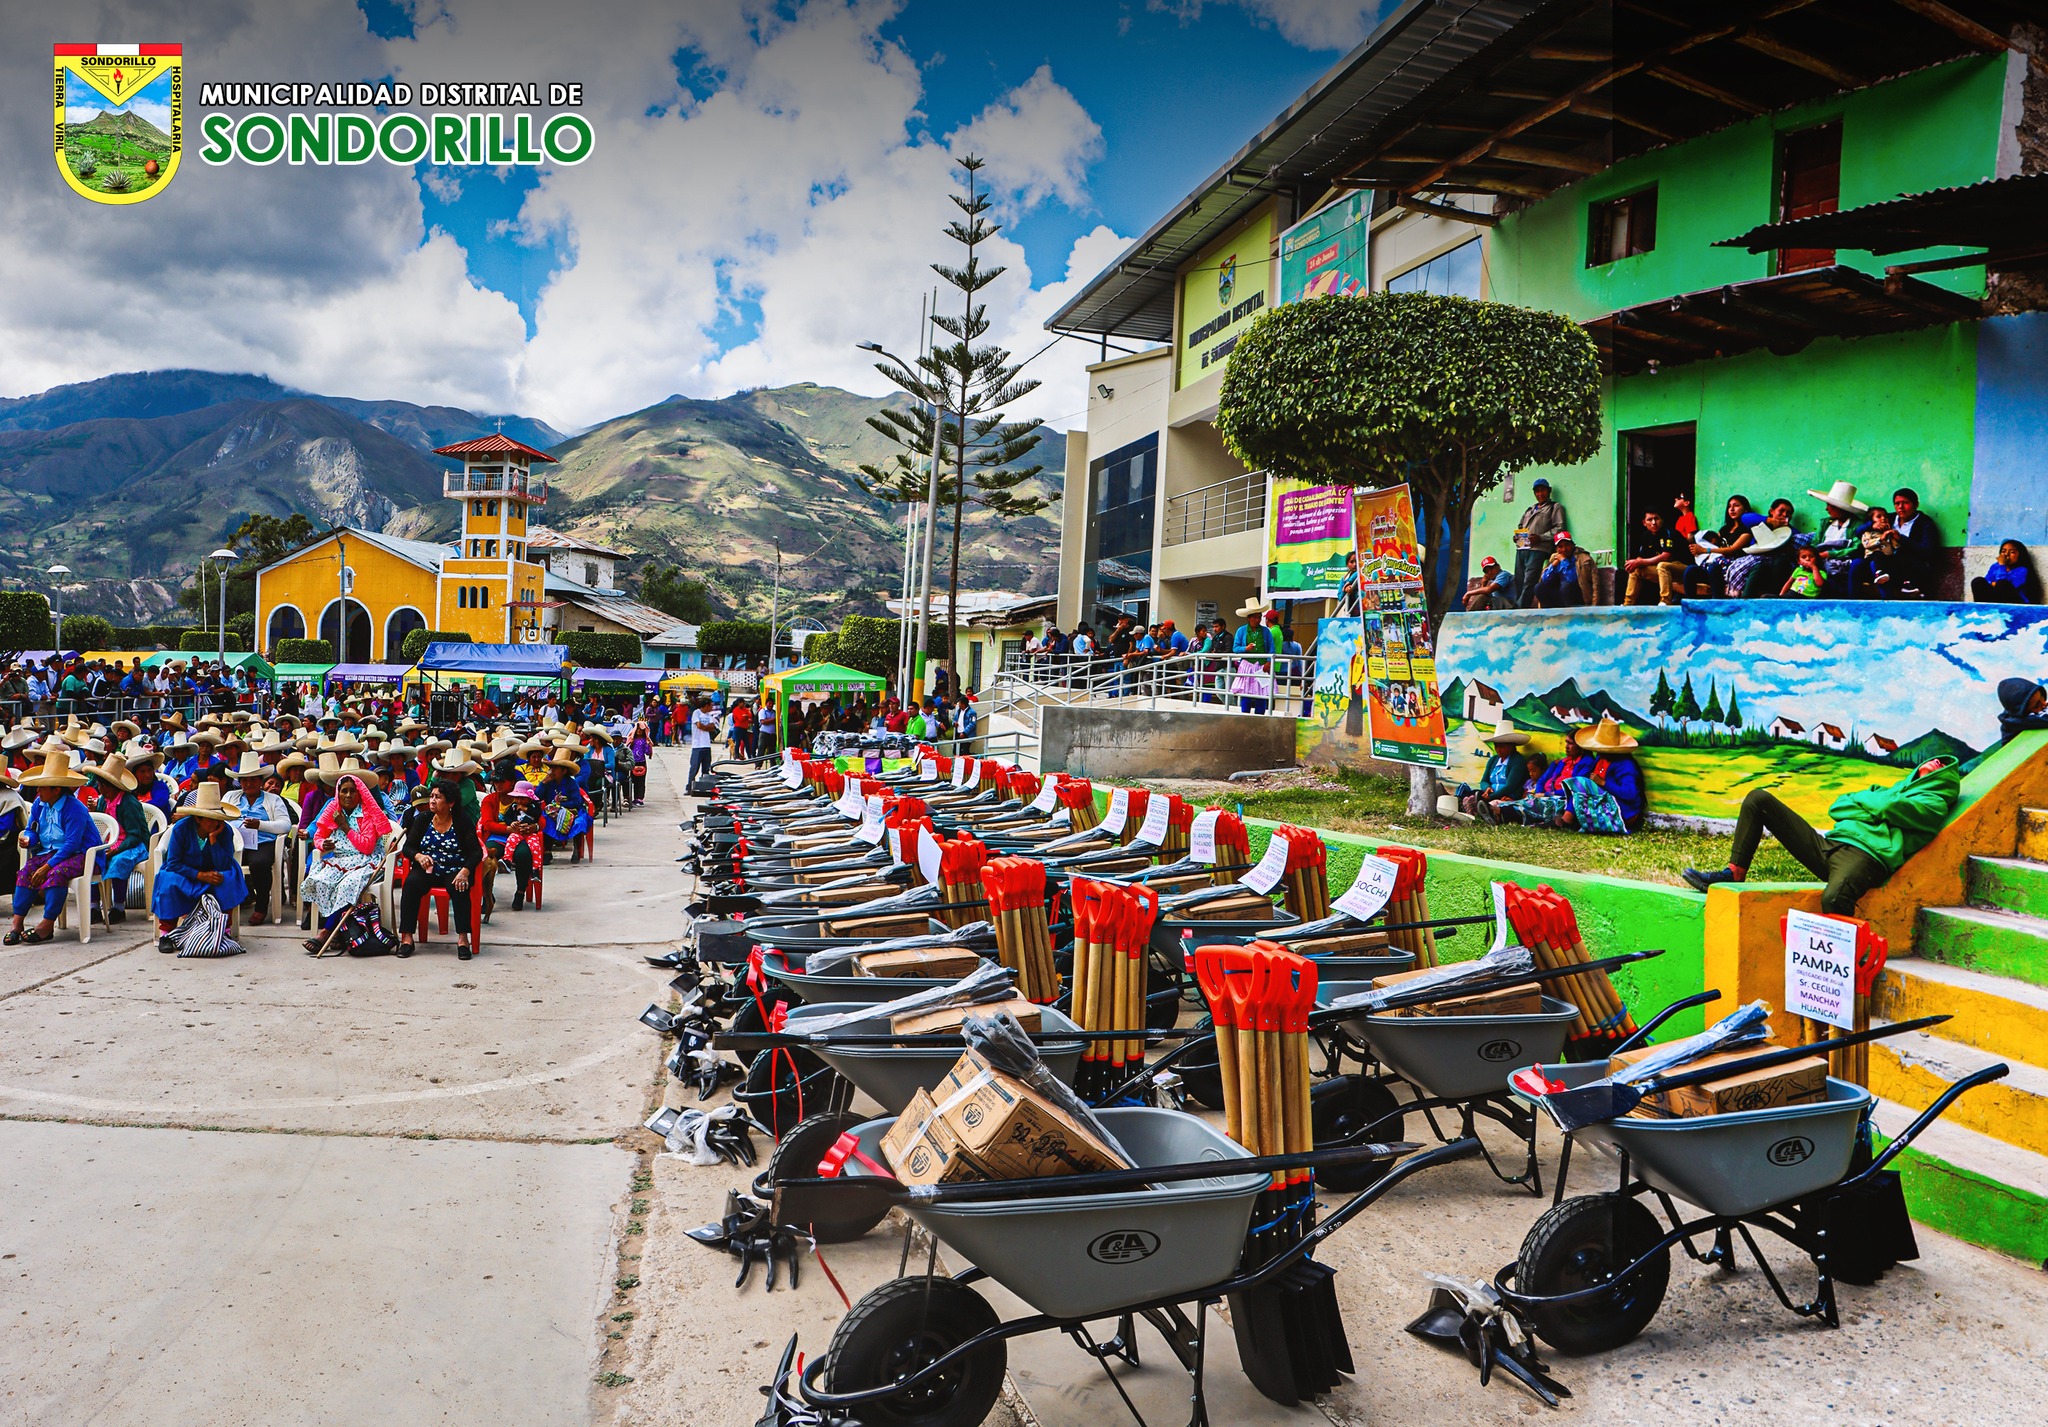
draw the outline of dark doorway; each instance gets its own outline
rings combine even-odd
[[[1675,502],[1679,497],[1693,498],[1696,469],[1696,426],[1688,423],[1623,433],[1622,444],[1625,458],[1623,525],[1617,558],[1626,559],[1628,546],[1645,512],[1653,509],[1662,513],[1669,529],[1677,517]]]
[[[350,598],[347,602],[347,626],[344,634],[341,621],[342,605],[338,600],[329,603],[321,617],[319,637],[325,640],[335,649],[338,663],[373,663],[377,656],[371,645],[373,625],[368,610],[356,600]]]
[[[1778,142],[1778,221],[1783,222],[1837,211],[1839,204],[1842,131],[1839,121],[1780,135]],[[1834,249],[1788,248],[1779,253],[1778,272],[1791,272],[1832,265],[1836,259]]]

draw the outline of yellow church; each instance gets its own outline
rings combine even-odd
[[[398,663],[405,635],[421,628],[464,634],[477,643],[543,642],[545,572],[527,550],[531,506],[546,504],[546,473],[534,474],[535,463],[555,463],[551,456],[499,434],[436,449],[434,454],[461,461],[462,471],[445,473],[443,495],[462,503],[461,536],[455,544],[433,544],[350,527],[338,529],[257,572],[256,605],[262,650],[271,651],[280,639],[314,637],[329,641],[339,663]]]

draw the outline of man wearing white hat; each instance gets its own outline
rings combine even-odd
[[[245,750],[235,771],[237,785],[220,799],[233,824],[250,890],[250,923],[257,926],[266,922],[277,858],[278,839],[292,828],[289,810],[281,797],[265,790],[266,781],[271,771],[254,751]]]
[[[1846,583],[1860,549],[1859,536],[1866,523],[1870,507],[1858,498],[1856,484],[1837,479],[1827,491],[1809,489],[1806,493],[1824,502],[1828,510],[1828,519],[1814,543],[1829,583],[1828,594],[1843,595],[1847,593]]]

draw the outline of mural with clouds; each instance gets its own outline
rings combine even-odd
[[[1844,792],[1898,781],[1913,764],[1941,752],[1968,760],[1997,743],[1997,682],[2006,677],[2048,678],[2048,609],[1989,605],[1706,601],[1674,607],[1454,614],[1445,621],[1438,654],[1451,739],[1450,782],[1475,780],[1486,753],[1484,739],[1502,716],[1535,738],[1531,747],[1555,757],[1572,729],[1611,714],[1639,738],[1652,814],[1729,819],[1750,788],[1767,787],[1817,821]],[[1326,700],[1319,691],[1314,717],[1301,723],[1301,753],[1307,761],[1352,762],[1366,756],[1362,738],[1348,731],[1342,695]],[[1328,629],[1333,656],[1348,630]]]

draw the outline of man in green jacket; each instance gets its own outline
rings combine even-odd
[[[1745,796],[1737,821],[1729,866],[1720,871],[1682,870],[1684,881],[1703,893],[1718,882],[1742,883],[1764,832],[1769,831],[1801,864],[1826,883],[1820,910],[1830,915],[1851,916],[1861,895],[1885,882],[1911,856],[1927,845],[1950,817],[1960,796],[1960,775],[1954,758],[1930,759],[1892,787],[1870,789],[1838,797],[1828,811],[1835,824],[1824,836],[1774,795],[1759,789]]]

